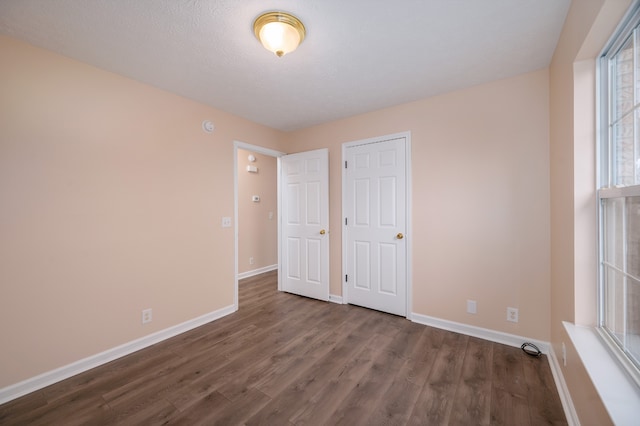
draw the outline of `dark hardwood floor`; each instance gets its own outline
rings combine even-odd
[[[566,422],[547,359],[530,357],[519,349],[413,323],[403,318],[353,306],[326,303],[276,291],[277,273],[273,272],[240,281],[240,308],[238,312],[168,340],[0,406],[0,425],[198,424],[249,425],[331,424],[336,425],[562,425]]]

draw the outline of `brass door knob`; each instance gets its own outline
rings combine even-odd
[[[321,231],[320,229],[320,234],[323,235],[327,232],[323,229]]]
[[[403,239],[404,237],[405,236],[401,233],[398,233],[396,237],[398,238],[396,239]]]

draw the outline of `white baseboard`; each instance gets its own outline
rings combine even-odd
[[[240,273],[238,273],[238,279],[242,279],[247,278],[267,272],[278,269],[278,264],[268,266],[264,267],[253,270]]]
[[[329,301],[338,304],[343,304],[343,300],[342,296],[339,296],[330,294],[329,297]]]
[[[4,388],[0,389],[0,404],[2,404],[60,381],[89,370],[147,347],[233,313],[238,309],[235,305],[231,305],[174,326],[110,349],[101,353],[88,357],[67,365],[47,372]]]
[[[569,426],[579,426],[580,424],[578,416],[573,403],[558,360],[552,347],[550,347],[548,357],[550,367],[558,392],[564,411],[567,422]]]
[[[549,343],[516,335],[455,322],[414,313],[411,313],[411,319],[413,322],[467,335],[515,347],[520,347],[523,343],[528,342],[535,344],[543,354],[549,354]]]
[[[550,367],[559,395],[567,421],[569,426],[579,426],[580,423],[561,369],[554,351],[549,343],[516,335],[501,332],[474,326],[413,313],[412,316],[412,321],[422,324],[479,338],[515,347],[519,347],[525,342],[529,342],[534,344],[547,356]]]

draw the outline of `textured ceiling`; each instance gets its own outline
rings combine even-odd
[[[316,0],[1,0],[0,5],[0,33],[167,90],[271,127],[287,131],[306,127],[547,67],[556,45],[571,0]],[[295,52],[280,58],[265,50],[252,34],[252,23],[262,12],[281,9],[298,16],[307,28],[307,38]]]

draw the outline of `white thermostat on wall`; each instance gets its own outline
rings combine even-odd
[[[254,202],[258,202],[260,201],[260,197],[257,195],[253,195],[252,197],[252,201]]]

